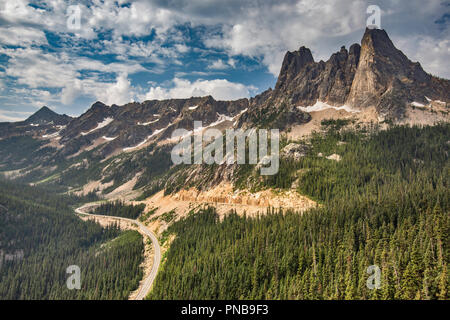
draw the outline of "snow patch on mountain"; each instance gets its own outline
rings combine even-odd
[[[417,102],[415,102],[415,101],[411,103],[412,106],[417,107],[424,107],[425,105],[421,103]]]
[[[123,148],[123,151],[128,151],[136,149],[143,145],[147,142],[149,138],[146,138],[146,139],[137,145],[132,147]]]
[[[123,151],[130,151],[138,148],[146,143],[153,137],[162,132],[172,125],[173,124],[169,124],[167,127],[160,129],[156,130],[143,141],[137,145],[136,146],[123,148]]]
[[[144,123],[137,122],[139,123],[137,123],[138,125],[145,126],[158,122],[160,119],[157,119],[155,120]]]
[[[336,106],[330,105],[324,102],[317,100],[315,104],[313,106],[309,106],[305,107],[299,106],[297,108],[305,112],[316,112],[326,110],[328,109],[343,110],[350,113],[357,113],[361,111],[351,108],[350,106],[344,105],[338,107]]]
[[[55,138],[59,136],[59,131],[51,134],[49,134],[43,135],[42,138],[47,139]]]
[[[102,138],[108,141],[112,141],[114,140],[119,136],[113,137],[109,137],[103,136]]]
[[[86,132],[82,132],[80,133],[84,136],[89,134],[97,130],[107,126],[113,121],[114,121],[114,119],[110,117],[107,117],[101,122],[97,124],[97,127],[85,133]]]

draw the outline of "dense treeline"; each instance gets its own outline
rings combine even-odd
[[[93,213],[96,214],[101,215],[116,216],[125,218],[134,219],[138,218],[143,212],[145,208],[145,204],[133,205],[126,205],[122,200],[118,200],[114,201],[108,202],[103,203],[94,209]]]
[[[300,179],[299,190],[321,202],[322,206],[302,215],[292,212],[273,212],[255,219],[229,215],[221,223],[212,208],[173,224],[168,231],[176,235],[150,297],[152,299],[449,299],[449,234],[450,228],[448,184],[450,167],[448,161],[450,126],[445,124],[433,127],[418,128],[396,127],[386,131],[368,133],[331,130],[324,136],[316,135],[313,139],[310,155],[286,168],[281,174]],[[369,275],[366,270],[374,264],[381,269],[381,288],[369,290],[367,283]],[[317,155],[322,152],[325,156],[336,152],[342,156],[342,161],[338,162]],[[266,184],[276,185],[283,179],[267,179]]]
[[[142,236],[134,231],[121,232],[116,225],[104,229],[95,222],[84,222],[75,215],[71,206],[81,200],[75,197],[60,196],[42,189],[0,180],[0,299],[126,299],[132,290],[136,289],[142,276],[141,264],[144,250]],[[70,265],[79,265],[81,272],[81,290],[69,290],[65,284],[70,275],[65,272]]]

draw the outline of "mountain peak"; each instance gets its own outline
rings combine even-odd
[[[372,55],[376,54],[389,57],[398,60],[408,60],[406,56],[402,52],[396,48],[385,30],[381,29],[371,29],[367,28],[363,36],[361,43],[361,50],[368,53]]]
[[[439,97],[446,100],[442,94],[448,89],[448,81],[444,81],[434,86],[431,81],[432,77],[423,70],[420,65],[409,60],[403,52],[396,48],[385,30],[377,29],[366,29],[361,44],[360,60],[358,66],[347,103],[353,107],[360,108],[375,106],[380,114],[387,115],[396,118],[400,118],[404,116],[405,105],[413,101],[425,102],[425,97]]]
[[[71,117],[70,117],[66,115],[61,115],[55,112],[46,106],[43,106],[36,112],[24,121],[27,123],[40,124],[48,124],[52,122],[55,124],[65,124],[71,120]]]
[[[58,114],[56,113],[46,106],[43,106],[26,120],[28,122],[30,122],[42,120],[48,120]]]
[[[384,41],[390,41],[390,39],[387,33],[384,29],[379,29],[373,28],[374,29],[369,28],[366,28],[363,37],[363,42],[362,40],[363,43],[365,39],[369,40]]]
[[[42,106],[36,113],[43,113],[41,112],[50,113],[48,112],[52,113],[56,113],[55,112],[51,110],[51,109],[46,106]]]
[[[108,106],[103,103],[104,102],[99,101],[97,101],[90,107],[94,109],[99,108],[104,108]]]

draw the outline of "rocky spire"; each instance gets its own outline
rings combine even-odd
[[[297,51],[291,52],[288,51],[285,56],[275,89],[280,89],[291,80],[295,78],[306,65],[310,63],[315,63],[311,52],[311,50],[303,46]]]
[[[347,103],[357,108],[361,108],[375,106],[380,113],[390,113],[396,117],[400,117],[402,113],[400,109],[403,108],[407,100],[418,99],[423,102],[425,96],[419,93],[423,87],[428,86],[431,79],[430,75],[423,71],[419,64],[411,62],[401,51],[396,48],[385,31],[378,29],[366,29],[361,42],[361,52],[358,67],[351,88]],[[395,101],[386,97],[395,96]],[[391,96],[392,91],[397,93]],[[398,109],[393,112],[393,108]]]

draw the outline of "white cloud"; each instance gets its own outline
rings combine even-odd
[[[115,104],[121,105],[132,101],[133,96],[135,95],[126,74],[121,74],[123,75],[118,76],[115,83],[107,85],[104,91],[96,91],[94,94],[97,96],[98,100],[102,101],[106,104],[110,105]]]
[[[222,70],[230,68],[229,67],[222,59],[218,59],[218,60],[212,62],[208,67],[208,69],[218,70]]]
[[[66,105],[72,104],[76,98],[83,96],[86,97],[90,97],[103,102],[108,105],[116,104],[121,105],[134,101],[137,95],[137,90],[131,86],[131,83],[126,73],[117,76],[114,82],[99,82],[92,79],[85,79],[81,80],[77,79],[67,84],[68,85],[61,90],[60,98],[62,103]]]
[[[82,81],[78,79],[73,79],[75,80],[71,82],[66,84],[66,86],[62,89],[61,94],[61,102],[66,105],[72,104],[76,98],[82,94],[84,90],[83,82]]]
[[[178,20],[175,13],[149,1],[137,1],[133,2],[128,6],[117,6],[115,1],[95,1],[95,5],[90,7],[87,11],[87,20],[90,27],[98,29],[114,30],[115,36],[127,35],[140,36],[149,35],[153,28],[159,33],[163,33],[176,24]]]
[[[188,80],[176,78],[173,81],[174,86],[172,88],[152,87],[149,91],[143,98],[143,100],[154,100],[152,99],[160,100],[176,98],[187,98],[211,95],[217,100],[233,100],[250,96],[250,92],[256,88],[252,87],[249,87],[239,83],[234,83],[224,79],[206,80],[199,80],[192,82]]]
[[[204,25],[222,28],[222,34],[212,37],[205,35],[205,43],[211,47],[225,49],[232,55],[243,55],[262,59],[263,64],[268,67],[270,72],[277,76],[284,51],[297,49],[301,45],[307,45],[313,50],[317,59],[324,59],[339,48],[336,39],[347,41],[364,30],[366,17],[366,9],[371,2],[367,0],[323,0],[319,1],[305,0],[268,0],[264,1],[218,0],[174,0],[167,2],[156,0],[119,1],[107,0],[103,1],[95,0],[87,7],[81,4],[82,14],[82,28],[75,32],[76,37],[94,39],[99,31],[112,31],[114,39],[119,39],[123,36],[145,36],[155,31],[159,40],[164,41],[170,38],[183,40],[183,36],[173,28],[186,23],[195,26]],[[382,26],[388,26],[390,33],[400,33],[407,34],[410,29],[422,34],[438,28],[434,23],[442,14],[444,2],[434,1],[410,0],[407,4],[397,1],[380,0],[376,3],[382,10]],[[59,33],[73,33],[66,26],[66,10],[71,1],[55,0],[46,2],[46,10],[29,6],[26,0],[5,0],[0,5],[0,14],[4,20],[12,23],[34,25]],[[140,43],[132,44],[125,44],[123,53],[144,57],[153,57],[156,49],[163,50],[161,43],[157,43],[156,48]],[[429,39],[434,47],[449,35],[435,33]],[[177,44],[172,52],[186,53],[189,49],[185,44]],[[418,54],[418,60],[424,61],[427,57],[426,52]],[[40,41],[32,38],[27,41]]]
[[[327,41],[329,37],[336,37],[348,34],[364,27],[365,7],[362,1],[342,1],[326,0],[321,2],[305,1],[269,1],[254,7],[249,4],[246,8],[241,8],[237,17],[231,19],[229,24],[223,24],[222,34],[205,40],[206,44],[210,47],[216,47],[225,49],[232,55],[243,55],[256,58],[261,57],[263,62],[272,74],[277,76],[286,50],[296,50],[301,45],[306,45],[314,49],[321,49],[316,43]],[[248,13],[248,18],[243,17]],[[331,52],[324,54],[329,56]]]
[[[174,46],[179,53],[186,53],[190,51],[190,48],[184,44],[175,44]]]
[[[34,28],[24,27],[0,27],[0,43],[8,45],[19,46],[39,45],[43,45],[47,44],[47,40],[44,32],[40,30]]]
[[[339,1],[331,0],[316,1],[306,0],[270,0],[262,2],[250,2],[233,3],[233,9],[227,10],[215,1],[208,3],[212,6],[218,6],[216,20],[222,22],[222,33],[214,36],[205,35],[205,44],[211,48],[220,48],[225,50],[231,55],[241,55],[260,59],[273,75],[278,75],[284,54],[288,50],[296,50],[302,45],[309,47],[313,52],[315,60],[325,60],[343,44],[349,45],[360,40],[365,27],[366,17],[366,9],[371,2],[367,0],[343,0]],[[443,4],[439,1],[428,1],[412,0],[407,2],[382,0],[377,2],[382,11],[381,20],[382,27],[386,29],[393,39],[404,42],[409,41],[411,47],[415,44],[411,38],[411,34],[425,36],[428,40],[426,46],[414,55],[412,47],[410,53],[427,68],[426,60],[430,58],[430,53],[424,48],[433,48],[440,47],[450,34],[438,31],[439,27],[434,22],[442,16]],[[446,75],[442,68],[442,62],[450,59],[448,53],[441,50],[439,59],[432,57],[435,62],[435,66],[430,65],[430,69],[434,69],[437,74]],[[449,29],[449,25],[445,24],[444,28]],[[202,11],[197,7],[196,12]],[[441,65],[441,71],[437,66]]]
[[[235,68],[237,63],[237,61],[235,59],[231,58],[229,58],[227,63],[233,68]]]
[[[30,48],[6,49],[0,48],[0,53],[4,54],[10,57],[5,73],[8,76],[17,78],[17,83],[29,86],[30,88],[47,87],[53,87],[58,88],[74,79],[79,75],[73,66],[64,62],[67,58],[66,54],[60,57],[54,54],[44,53],[40,49]]]
[[[119,54],[154,59],[156,63],[164,63],[158,56],[175,59],[177,53],[186,53],[190,48],[181,42],[170,49],[161,45],[166,40],[185,40],[182,34],[173,27],[187,23],[195,27],[201,25],[220,27],[223,34],[212,36],[206,32],[204,40],[209,47],[227,50],[230,55],[242,55],[262,59],[262,63],[267,66],[270,72],[277,76],[285,51],[297,49],[301,44],[312,48],[316,59],[326,59],[339,48],[339,41],[358,41],[365,26],[367,6],[372,3],[368,0],[323,0],[319,1],[305,0],[230,1],[214,0],[175,0],[168,2],[156,0],[119,1],[107,0],[103,1],[95,0],[88,7],[81,5],[82,13],[82,28],[75,33],[76,37],[94,39],[99,31],[112,31],[114,37],[110,42],[110,48],[105,42],[105,50]],[[412,0],[406,3],[381,0],[376,3],[382,10],[382,26],[387,26],[390,34],[408,34],[411,29],[421,34],[438,28],[434,23],[442,14],[443,4],[439,1],[430,1]],[[6,0],[0,6],[0,13],[5,20],[17,24],[33,24],[58,33],[70,34],[74,30],[67,30],[66,21],[67,6],[73,4],[71,1],[55,0],[46,3],[46,10],[28,6],[26,0]],[[130,43],[122,41],[122,36],[148,36],[152,31],[156,32],[156,38],[151,44],[139,42]],[[430,44],[435,47],[449,34],[428,34]],[[25,41],[42,41],[42,34],[35,34],[29,29]],[[428,56],[425,51],[417,55],[417,60],[424,61]],[[408,36],[398,38],[404,41]],[[177,59],[174,63],[181,64]]]
[[[96,37],[93,27],[86,23],[82,24],[82,28],[79,30],[71,30],[67,28],[67,7],[74,4],[69,1],[57,0],[47,1],[44,9],[28,5],[32,2],[25,0],[7,0],[0,3],[0,15],[7,22],[19,25],[29,25],[59,33],[65,32],[68,33],[75,33],[76,37],[81,37],[87,39],[92,39]],[[77,4],[80,6],[82,13],[82,19],[86,19],[89,15],[90,9],[82,4]]]
[[[65,53],[58,54],[54,53],[46,53],[36,48],[22,48],[12,49],[0,48],[0,52],[10,57],[9,62],[5,71],[5,75],[16,78],[17,84],[26,85],[31,90],[22,90],[22,95],[33,99],[33,104],[40,104],[53,98],[47,90],[34,90],[40,88],[52,88],[61,89],[60,100],[63,104],[70,104],[78,97],[83,95],[97,98],[102,100],[106,103],[114,103],[118,104],[129,102],[132,96],[132,89],[126,75],[147,70],[139,64],[126,62],[106,64],[100,61],[82,57],[70,56]],[[107,82],[100,79],[98,74],[111,73],[117,75],[115,82]],[[81,71],[92,71],[93,75],[81,77]],[[38,96],[37,92],[42,92]],[[48,95],[41,94],[47,92]]]
[[[450,34],[447,38],[437,42],[435,39],[427,36],[412,36],[403,39],[399,39],[397,46],[400,49],[413,61],[419,61],[424,69],[428,72],[434,75],[438,75],[445,78],[450,79],[450,69],[448,66],[450,59]]]
[[[25,120],[27,118],[33,113],[31,112],[16,111],[4,110],[0,110],[0,122],[13,122]]]

